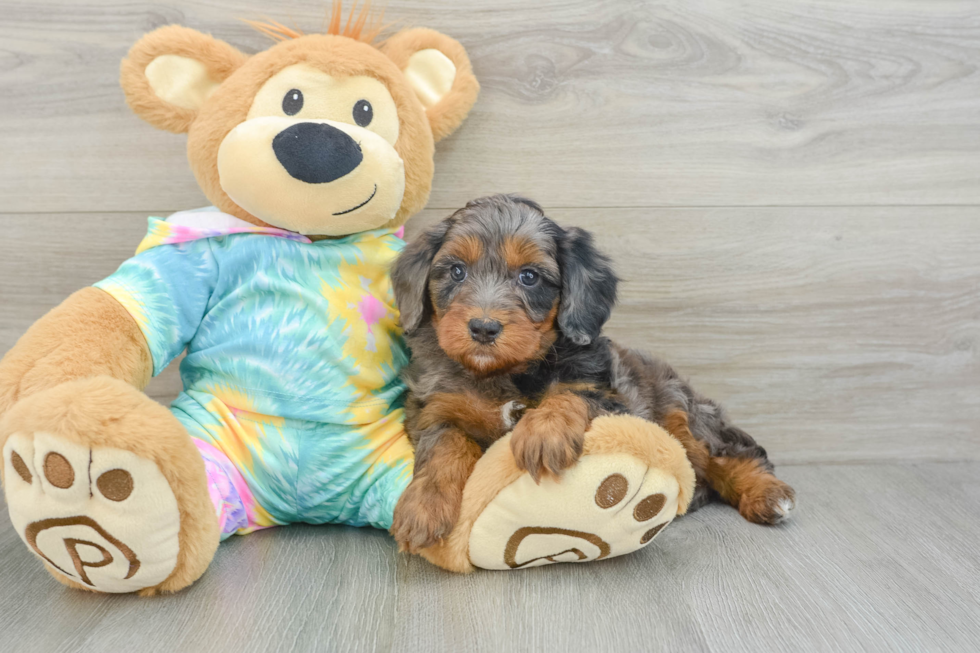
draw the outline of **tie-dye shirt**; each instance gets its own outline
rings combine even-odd
[[[410,478],[413,456],[403,428],[404,385],[397,376],[409,357],[401,335],[389,275],[390,265],[405,243],[393,232],[380,230],[313,242],[291,231],[258,227],[211,209],[149,219],[150,230],[134,257],[96,286],[111,294],[130,312],[147,338],[156,375],[186,348],[187,354],[180,367],[184,389],[171,408],[192,434],[221,450],[241,473],[258,506],[256,526],[295,522],[337,522],[388,527],[395,502]]]

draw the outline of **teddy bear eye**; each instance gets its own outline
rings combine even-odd
[[[373,107],[367,100],[361,99],[354,105],[353,112],[353,117],[356,124],[362,127],[365,127],[370,124],[373,118]]]
[[[297,89],[292,89],[285,94],[282,103],[283,112],[287,115],[292,116],[296,114],[302,109],[304,102],[304,98],[302,92]]]

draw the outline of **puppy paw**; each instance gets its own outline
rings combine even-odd
[[[795,491],[789,485],[772,476],[771,480],[753,487],[742,495],[738,507],[740,514],[748,521],[759,524],[774,525],[787,520],[791,517],[796,507]]]
[[[422,478],[417,477],[407,488],[396,506],[390,531],[399,546],[399,550],[416,554],[421,550],[432,546],[440,542],[452,532],[459,515],[459,501],[442,493],[431,483]]]
[[[511,441],[512,452],[518,467],[528,472],[535,481],[539,482],[543,475],[548,474],[557,478],[564,471],[576,463],[581,455],[588,423],[587,417],[577,412],[563,412],[545,407],[528,410],[515,427]]]

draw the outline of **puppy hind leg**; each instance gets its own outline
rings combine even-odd
[[[796,505],[794,491],[789,485],[776,478],[766,452],[747,432],[729,423],[722,408],[712,401],[702,397],[692,403],[690,435],[710,453],[703,471],[705,481],[724,501],[737,508],[742,516],[753,523],[776,524],[789,518]]]
[[[663,421],[663,428],[682,444],[695,471],[699,478],[705,476],[711,456],[707,445],[696,438],[690,430],[687,413],[681,410],[675,410],[666,415]]]
[[[684,448],[696,476],[696,483],[693,496],[687,512],[692,512],[712,501],[712,491],[707,479],[707,473],[711,458],[709,447],[694,436],[689,427],[688,414],[683,410],[678,409],[667,414],[662,421],[663,428],[675,439],[679,441]]]
[[[707,467],[707,479],[709,484],[721,497],[724,501],[737,508],[742,516],[747,520],[754,523],[774,525],[788,519],[795,508],[795,492],[789,485],[775,477],[766,467],[763,460],[757,458],[711,457]]]

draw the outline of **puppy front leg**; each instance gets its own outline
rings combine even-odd
[[[576,463],[582,452],[585,433],[591,424],[590,405],[583,397],[569,390],[550,391],[538,406],[527,411],[514,428],[511,443],[511,448],[518,468],[526,470],[537,483],[545,473],[557,477],[565,470]]]
[[[480,446],[455,427],[444,427],[426,431],[417,441],[415,470],[413,479],[402,495],[395,509],[391,531],[401,550],[413,553],[436,544],[451,532],[459,516],[463,489],[477,461],[482,453]]]

